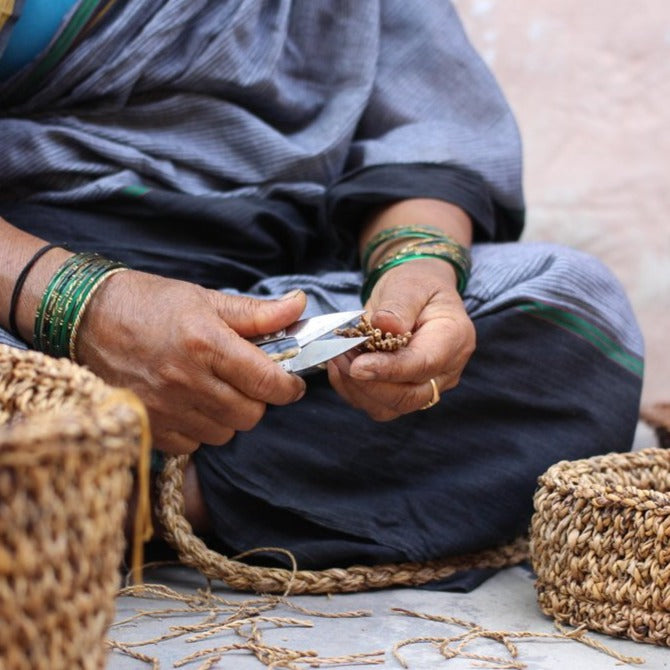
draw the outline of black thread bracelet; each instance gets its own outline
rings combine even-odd
[[[16,321],[16,310],[21,291],[30,271],[39,259],[50,250],[57,247],[68,248],[63,244],[49,243],[38,250],[28,261],[21,271],[14,286],[10,301],[8,324],[10,332],[18,339],[22,339],[20,335]]]

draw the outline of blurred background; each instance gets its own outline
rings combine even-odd
[[[666,0],[528,0],[453,0],[471,40],[498,79],[516,113],[524,141],[525,181],[528,217],[525,239],[555,241],[588,251],[605,262],[625,285],[644,334],[647,353],[643,403],[670,402],[670,109],[670,2]]]

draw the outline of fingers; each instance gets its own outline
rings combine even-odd
[[[409,346],[390,354],[363,354],[353,362],[350,373],[353,378],[367,381],[392,380],[401,383],[419,383],[441,374],[459,373],[474,348],[474,327],[466,313],[462,301],[455,288],[455,273],[449,264],[437,259],[424,259],[399,266],[384,274],[376,286],[367,307],[371,314],[370,319],[373,326],[385,332],[401,333],[409,330],[413,333]]]
[[[386,332],[400,333],[410,330],[412,335],[408,346],[392,352],[363,353],[354,358],[340,357],[329,365],[330,382],[339,394],[354,406],[363,409],[374,419],[382,421],[424,408],[438,399],[430,379],[434,380],[438,394],[456,386],[467,363],[474,350],[476,338],[474,327],[456,290],[454,268],[440,260],[428,259],[400,265],[390,270],[379,279],[366,306],[370,313],[372,325]]]
[[[172,430],[166,431],[156,431],[153,437],[153,442],[154,448],[169,454],[180,455],[193,453],[201,445],[198,441],[193,439],[189,436],[183,434]]]
[[[242,296],[228,296],[224,294],[214,294],[216,311],[227,327],[210,334],[214,343],[214,351],[211,357],[211,370],[218,379],[223,380],[249,398],[273,405],[284,405],[297,401],[305,393],[305,382],[300,378],[286,372],[263,351],[243,338],[270,333],[282,329],[298,320],[306,305],[306,297],[303,291],[295,290],[276,300],[263,300]]]
[[[431,381],[399,384],[386,382],[358,382],[350,380],[337,362],[332,361],[328,367],[329,380],[334,389],[352,406],[363,410],[375,421],[389,421],[401,415],[411,413],[424,408],[435,400],[435,394]],[[437,390],[438,396],[444,388],[440,376],[434,378]]]
[[[153,437],[170,453],[190,453],[199,443],[224,444],[239,430],[250,430],[260,421],[268,404],[287,404],[295,401],[304,395],[305,382],[295,375],[288,374],[262,351],[236,332],[236,327],[244,334],[255,335],[276,330],[296,321],[305,307],[305,296],[301,291],[291,294],[284,300],[254,300],[237,296],[228,296],[188,283],[131,271],[120,281],[106,283],[88,309],[80,331],[80,357],[94,372],[114,385],[130,388],[145,402],[151,420]]]
[[[236,431],[231,427],[204,414],[196,406],[185,409],[178,417],[155,414],[149,410],[150,421],[159,427],[154,438],[155,446],[171,453],[189,453],[193,451],[201,444],[208,444],[218,446],[223,445],[232,439]]]
[[[371,298],[366,306],[371,313],[372,326],[380,328],[384,332],[402,333],[413,329],[420,321],[420,317],[426,305],[430,304],[438,295],[445,294],[445,289],[450,289],[458,297],[455,290],[456,275],[453,268],[446,262],[435,259],[422,259],[393,269],[382,276],[374,288]]]
[[[476,337],[473,324],[464,313],[431,320],[414,332],[408,346],[391,353],[380,352],[359,354],[351,363],[347,372],[353,379],[361,381],[392,381],[398,383],[423,383],[434,377],[441,376],[445,387],[451,388],[457,384],[463,369],[474,350]]]
[[[297,288],[278,299],[264,300],[243,296],[231,296],[221,293],[217,293],[212,296],[216,301],[215,306],[220,317],[237,333],[244,338],[271,333],[287,326],[299,319],[306,306],[306,294]]]
[[[208,359],[210,372],[214,376],[204,380],[207,393],[216,404],[237,401],[237,407],[244,398],[274,405],[285,405],[299,400],[304,394],[306,388],[305,381],[299,377],[286,372],[261,349],[238,336],[230,330],[224,331],[219,330],[216,334],[212,334],[214,346]],[[233,388],[239,392],[239,396],[232,398],[229,393]]]

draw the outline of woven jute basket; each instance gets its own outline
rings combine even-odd
[[[575,461],[563,461],[553,466],[542,476],[534,499],[535,511],[531,522],[530,545],[531,562],[537,577],[536,585],[539,604],[543,612],[560,622],[642,642],[670,646],[670,451],[653,447],[629,453],[611,454]]]
[[[4,670],[68,670],[105,668],[106,656],[105,634],[113,616],[124,550],[124,522],[136,465],[147,439],[146,414],[136,397],[129,392],[110,388],[90,372],[63,359],[56,360],[35,352],[23,351],[0,345],[0,667]]]
[[[166,541],[176,549],[181,562],[196,569],[210,579],[221,580],[232,589],[267,594],[275,593],[292,594],[320,594],[354,592],[403,586],[418,586],[446,578],[460,571],[481,568],[499,568],[520,563],[528,557],[527,538],[521,537],[506,545],[475,553],[449,557],[423,562],[408,562],[378,565],[357,565],[316,570],[299,569],[291,554],[283,548],[271,547],[259,548],[231,558],[210,549],[200,537],[196,536],[184,514],[185,506],[183,491],[184,470],[188,461],[188,456],[172,456],[167,458],[158,482],[159,495],[156,510]],[[293,562],[293,569],[251,565],[241,559],[257,553],[284,554]]]

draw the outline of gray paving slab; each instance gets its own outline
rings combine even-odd
[[[299,619],[304,624],[280,628],[268,623],[260,625],[264,642],[297,650],[314,650],[321,658],[377,652],[378,665],[322,666],[327,667],[376,667],[402,669],[402,665],[393,655],[393,646],[407,639],[426,637],[442,639],[463,633],[465,629],[459,626],[417,618],[398,611],[403,610],[466,620],[493,631],[527,631],[546,635],[556,632],[552,621],[541,613],[537,606],[532,574],[525,567],[514,567],[501,572],[470,593],[452,593],[413,589],[400,589],[344,595],[291,597],[289,603],[323,612],[368,611],[369,617],[325,618],[294,611],[290,605],[277,605],[266,615]],[[644,670],[670,669],[670,649],[589,633],[590,637],[622,655],[641,658],[641,666],[625,663],[576,641],[536,638],[517,640],[518,660],[529,670],[613,670],[624,667],[638,667]],[[168,632],[171,626],[193,624],[203,620],[203,613],[168,615],[157,611],[176,604],[162,600],[123,596],[118,599],[116,621],[121,622],[145,609],[157,612],[154,617],[144,617],[111,628],[110,637],[120,641],[146,641]],[[185,635],[155,644],[147,644],[135,649],[158,659],[160,670],[176,667],[179,660],[195,651],[244,641],[235,631],[226,630],[207,640],[188,642]],[[416,642],[400,649],[409,670],[437,669],[456,670],[475,667],[476,660],[464,658],[445,659],[434,644]],[[193,594],[207,583],[199,574],[182,567],[168,567],[147,573],[145,582],[167,585],[180,593]],[[237,650],[226,654],[213,668],[237,670],[256,670],[267,667],[247,650]],[[477,639],[466,649],[473,653],[511,659],[502,645],[491,640]],[[109,657],[108,670],[140,670],[152,666],[114,651]],[[238,604],[254,596],[230,591],[214,584],[214,594]],[[204,659],[182,666],[196,670]],[[297,664],[298,668],[309,668],[309,664]]]

